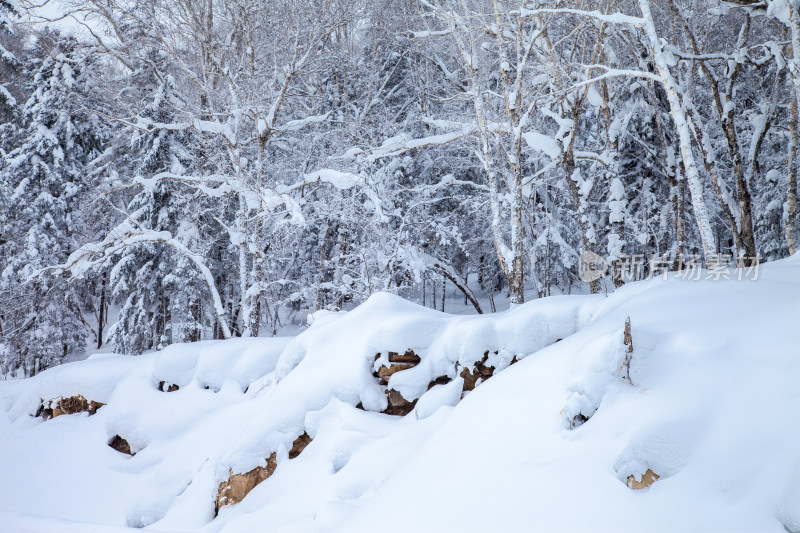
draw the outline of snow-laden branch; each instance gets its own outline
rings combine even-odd
[[[450,265],[424,252],[419,252],[419,255],[428,266],[437,269],[459,289],[476,310],[478,314],[483,314],[482,310],[475,294],[469,287],[467,281]]]
[[[478,127],[474,125],[466,125],[461,130],[419,138],[412,138],[410,134],[404,133],[385,140],[381,146],[363,152],[359,155],[366,162],[371,163],[386,157],[394,157],[413,150],[433,146],[445,145],[469,136],[478,132]]]
[[[412,38],[420,39],[438,36],[444,36],[449,35],[452,33],[450,29],[445,30],[440,30],[436,31],[432,30],[426,31],[414,31],[410,32]]]
[[[303,180],[290,185],[278,187],[278,191],[283,194],[302,188],[311,184],[323,182],[328,183],[341,190],[346,190],[364,184],[364,179],[360,176],[356,174],[330,169],[321,169],[312,173],[304,175]]]
[[[490,191],[486,185],[466,180],[460,180],[456,178],[451,174],[447,174],[440,179],[437,183],[426,185],[424,185],[410,189],[404,189],[405,192],[419,193],[424,195],[428,195],[440,189],[452,186],[465,186],[474,188],[486,192]]]
[[[203,177],[183,175],[167,172],[162,172],[147,178],[139,176],[133,179],[133,183],[141,185],[146,188],[151,188],[160,182],[168,180],[177,181],[184,183],[202,192],[207,196],[213,198],[218,198],[236,191],[230,186],[227,179],[223,176],[219,176],[215,175]],[[213,187],[210,185],[218,185]]]
[[[167,231],[158,232],[133,225],[129,220],[118,226],[108,234],[104,240],[99,243],[92,243],[83,246],[69,256],[66,263],[52,268],[58,272],[68,272],[74,276],[80,276],[87,272],[98,268],[105,264],[114,256],[127,249],[141,245],[158,243],[165,245],[181,256],[189,260],[195,267],[205,282],[211,294],[218,322],[225,338],[231,338],[231,333],[225,317],[225,311],[211,271],[205,263],[203,256],[193,251],[176,239]]]
[[[0,85],[0,97],[4,98],[8,106],[13,107],[17,105],[17,101],[16,100],[11,93],[7,90],[5,85]]]
[[[596,10],[590,11],[568,8],[521,8],[520,13],[524,16],[533,16],[541,14],[571,14],[590,18],[604,22],[614,24],[620,24],[631,25],[644,28],[645,22],[644,18],[636,17],[620,13],[605,14]]]
[[[297,131],[304,128],[309,125],[321,123],[325,121],[329,118],[331,112],[328,112],[321,115],[318,115],[307,117],[300,119],[291,120],[282,125],[276,127],[276,131]]]
[[[148,131],[158,130],[175,131],[180,131],[193,130],[204,133],[211,133],[220,135],[224,137],[229,144],[236,146],[236,141],[235,134],[229,125],[214,121],[195,119],[188,122],[162,123],[156,122],[139,116],[137,122],[129,125]]]
[[[582,87],[587,86],[606,79],[618,77],[633,77],[646,79],[658,82],[661,82],[661,77],[652,73],[644,71],[632,69],[617,69],[608,67],[604,65],[597,64],[584,66],[588,69],[602,69],[606,71],[604,74],[591,78],[575,84],[566,90],[566,93]]]
[[[386,216],[383,212],[381,199],[365,178],[357,174],[330,169],[321,169],[312,173],[304,175],[303,180],[287,186],[279,186],[277,189],[279,194],[284,197],[289,193],[315,183],[327,183],[340,190],[346,190],[358,187],[370,200],[373,204],[375,209],[375,213],[382,219],[386,220]]]

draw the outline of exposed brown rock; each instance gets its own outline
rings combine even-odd
[[[463,388],[464,392],[473,390],[477,385],[479,380],[486,380],[493,376],[495,367],[485,365],[489,355],[489,351],[486,351],[482,359],[471,369],[463,368],[460,375],[464,380],[464,384]]]
[[[378,377],[380,378],[383,385],[388,385],[389,379],[394,373],[412,368],[416,365],[408,363],[400,363],[398,364],[392,364],[389,366],[381,366],[378,371]]]
[[[221,483],[218,488],[218,492],[215,503],[215,515],[224,505],[233,505],[242,501],[245,497],[253,488],[273,474],[277,466],[276,454],[274,451],[268,458],[265,467],[260,466],[246,473],[233,474],[231,470],[229,479]]]
[[[465,392],[474,390],[477,385],[477,382],[480,376],[478,374],[475,370],[471,371],[465,367],[461,371],[460,376],[464,379],[463,390]]]
[[[582,425],[590,419],[582,413],[579,413],[571,418],[569,422],[569,429],[574,429]]]
[[[627,486],[632,489],[637,490],[643,489],[649,487],[656,481],[660,478],[660,476],[648,468],[645,472],[641,477],[641,481],[636,481],[635,476],[629,475],[627,479]]]
[[[429,390],[435,386],[438,385],[444,385],[450,383],[451,379],[449,377],[445,376],[441,376],[430,382],[427,388]]]
[[[163,381],[159,382],[158,390],[164,392],[174,392],[180,389],[179,385],[175,384],[171,384],[167,382]]]
[[[42,402],[38,408],[34,416],[37,417],[41,417],[45,420],[52,418],[52,408],[49,407],[49,402],[42,400]]]
[[[88,412],[90,416],[96,413],[97,410],[106,404],[88,400],[80,394],[66,398],[60,398],[49,401],[52,418],[66,414],[74,414],[84,412]]]
[[[403,355],[399,354],[395,352],[388,352],[388,359],[390,363],[410,363],[414,365],[419,364],[421,361],[420,357],[416,355],[414,351],[409,348]]]
[[[493,376],[493,374],[495,367],[493,366],[487,366],[480,364],[476,367],[476,369],[480,376],[485,380]]]
[[[415,367],[421,360],[412,349],[408,349],[402,354],[395,352],[388,352],[387,356],[389,364],[381,366],[373,375],[380,379],[380,383],[384,386],[388,386],[391,376],[395,373]],[[412,402],[407,401],[398,391],[388,388],[385,392],[388,398],[388,406],[382,413],[393,415],[404,416],[412,411],[416,403],[416,399]],[[383,353],[377,353],[373,361],[377,361],[382,357]],[[438,379],[429,385],[429,388],[438,383]]]
[[[417,402],[417,399],[410,402],[403,397],[399,392],[393,389],[389,389],[386,391],[388,398],[388,407],[383,412],[386,414],[398,416],[404,416],[410,413],[413,409]]]
[[[294,440],[291,448],[288,455],[289,459],[293,459],[300,455],[300,454],[306,447],[306,446],[312,442],[312,438],[305,432]]]
[[[131,450],[129,443],[123,438],[118,435],[115,435],[108,445],[112,448],[117,451],[131,456],[136,455]]]

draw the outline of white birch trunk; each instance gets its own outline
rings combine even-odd
[[[704,197],[703,189],[693,151],[691,134],[681,97],[678,85],[663,54],[662,45],[657,33],[650,8],[649,0],[638,0],[644,23],[644,28],[649,41],[654,62],[667,95],[671,113],[679,139],[679,144],[681,155],[684,165],[688,187],[707,265],[716,252],[716,243],[706,205]]]

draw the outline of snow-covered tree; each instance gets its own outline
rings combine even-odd
[[[94,65],[91,56],[72,39],[46,33],[39,37],[38,51],[26,66],[32,73],[33,93],[22,109],[24,126],[16,148],[4,155],[0,172],[3,206],[1,210],[4,236],[0,251],[3,267],[0,279],[3,314],[3,340],[12,358],[7,364],[21,369],[26,376],[59,362],[69,353],[83,351],[86,333],[79,305],[79,284],[71,284],[63,277],[52,276],[42,269],[63,262],[72,250],[80,244],[77,240],[80,229],[76,225],[83,196],[90,187],[91,166],[104,148],[98,116],[87,109],[89,80]]]

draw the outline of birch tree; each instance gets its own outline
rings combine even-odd
[[[423,4],[440,23],[442,29],[420,34],[419,36],[447,36],[453,42],[457,64],[464,77],[463,95],[472,105],[478,145],[477,153],[485,173],[489,191],[490,216],[493,239],[499,263],[508,280],[511,303],[524,303],[525,275],[525,235],[523,209],[523,181],[525,170],[525,132],[536,102],[530,83],[531,65],[536,57],[535,48],[543,30],[538,23],[524,16],[521,3],[507,2],[428,2],[423,0]]]

